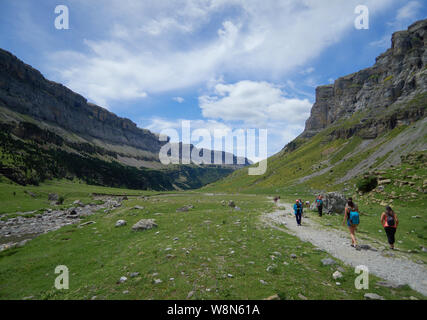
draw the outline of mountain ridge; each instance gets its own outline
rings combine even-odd
[[[210,152],[212,163],[202,164],[183,164],[190,162],[182,156],[183,144],[179,143],[180,155],[179,164],[165,165],[160,162],[159,155],[160,150],[166,143],[170,142],[170,138],[160,140],[159,135],[146,129],[139,128],[130,119],[122,118],[103,108],[87,101],[84,97],[61,84],[48,80],[38,71],[7,51],[0,49],[0,134],[2,138],[0,145],[0,175],[19,184],[37,184],[47,179],[59,178],[80,179],[88,183],[106,186],[140,189],[169,190],[197,188],[231,173],[234,170],[250,163],[249,159],[232,156],[233,163],[227,164],[224,160],[229,158],[227,152],[196,148],[193,144],[188,145],[190,150],[200,153]],[[218,153],[223,162],[217,165],[213,161]]]

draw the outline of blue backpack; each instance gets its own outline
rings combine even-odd
[[[360,221],[359,218],[359,213],[356,211],[351,211],[350,209],[349,219],[352,225],[358,225]]]

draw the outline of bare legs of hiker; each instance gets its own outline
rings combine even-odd
[[[349,226],[350,236],[351,236],[352,244],[351,246],[357,248],[357,242],[355,234],[355,232],[357,228],[357,226],[353,225],[354,226]]]

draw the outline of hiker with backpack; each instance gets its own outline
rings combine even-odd
[[[383,226],[388,239],[388,243],[389,243],[391,249],[394,250],[395,236],[396,230],[399,222],[397,218],[397,216],[393,210],[390,206],[387,206],[385,211],[381,215],[381,222]]]
[[[294,205],[294,212],[296,219],[298,227],[299,226],[301,226],[302,214],[303,210],[302,207],[302,203],[297,199],[295,204]]]
[[[320,195],[319,195],[316,200],[316,206],[318,210],[319,217],[322,217],[323,202],[322,198],[324,198]]]
[[[352,201],[352,198],[349,198],[346,205],[345,210],[343,225],[347,220],[347,225],[349,228],[351,238],[352,242],[351,246],[355,248],[358,248],[355,233],[356,229],[360,222],[359,216],[358,209],[357,205]]]

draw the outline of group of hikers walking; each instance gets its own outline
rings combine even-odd
[[[342,221],[343,227],[346,223],[349,230],[352,242],[351,246],[359,250],[355,233],[360,222],[358,206],[354,203],[352,197],[348,198],[345,206],[343,222]],[[387,206],[381,215],[380,220],[387,236],[389,245],[391,249],[394,249],[396,230],[399,222],[396,214],[390,206]],[[298,226],[301,226],[302,219],[304,211],[304,206],[301,199],[296,199],[295,203],[293,207],[296,220]],[[320,194],[315,200],[315,203],[319,217],[322,217],[323,205],[323,198]],[[305,205],[309,207],[310,205],[309,201],[305,201]],[[280,197],[275,197],[274,200],[276,204]]]

